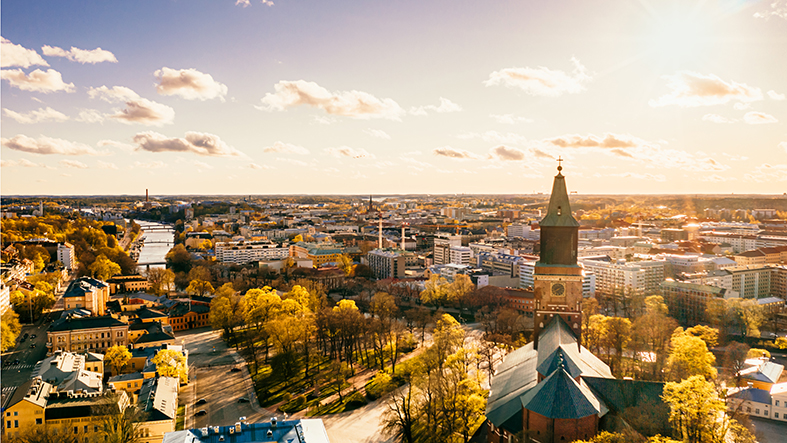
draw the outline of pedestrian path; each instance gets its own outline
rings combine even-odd
[[[35,364],[20,364],[16,365],[12,365],[5,367],[2,369],[3,371],[10,370],[14,370],[29,369],[35,367]]]
[[[2,389],[2,396],[9,395],[18,387],[16,386],[3,386]]]

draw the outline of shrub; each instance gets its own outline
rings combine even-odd
[[[292,413],[297,412],[302,410],[306,407],[307,403],[307,399],[305,395],[299,395],[299,396],[287,403],[282,405],[278,408],[281,412]]]
[[[376,375],[366,384],[365,389],[366,394],[369,399],[374,400],[378,399],[395,389],[396,385],[388,373],[378,371]]]

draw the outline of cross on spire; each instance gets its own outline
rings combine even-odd
[[[562,161],[565,161],[559,156],[557,160],[559,164],[558,168],[557,168],[559,172],[562,171]]]

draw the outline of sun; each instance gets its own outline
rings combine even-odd
[[[661,62],[670,63],[683,63],[702,56],[705,50],[713,39],[713,16],[701,8],[702,3],[693,4],[687,1],[670,4],[658,9],[648,8],[649,18],[643,30],[645,47],[643,48],[647,55]]]

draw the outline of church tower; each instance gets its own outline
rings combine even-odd
[[[540,333],[556,316],[560,316],[577,336],[577,345],[581,345],[581,309],[583,278],[582,269],[577,263],[578,234],[579,224],[572,215],[564,176],[561,174],[562,166],[558,166],[558,173],[554,178],[552,191],[546,215],[540,223],[540,260],[535,264],[534,285],[535,315],[534,320],[534,348],[538,350],[538,341]]]

